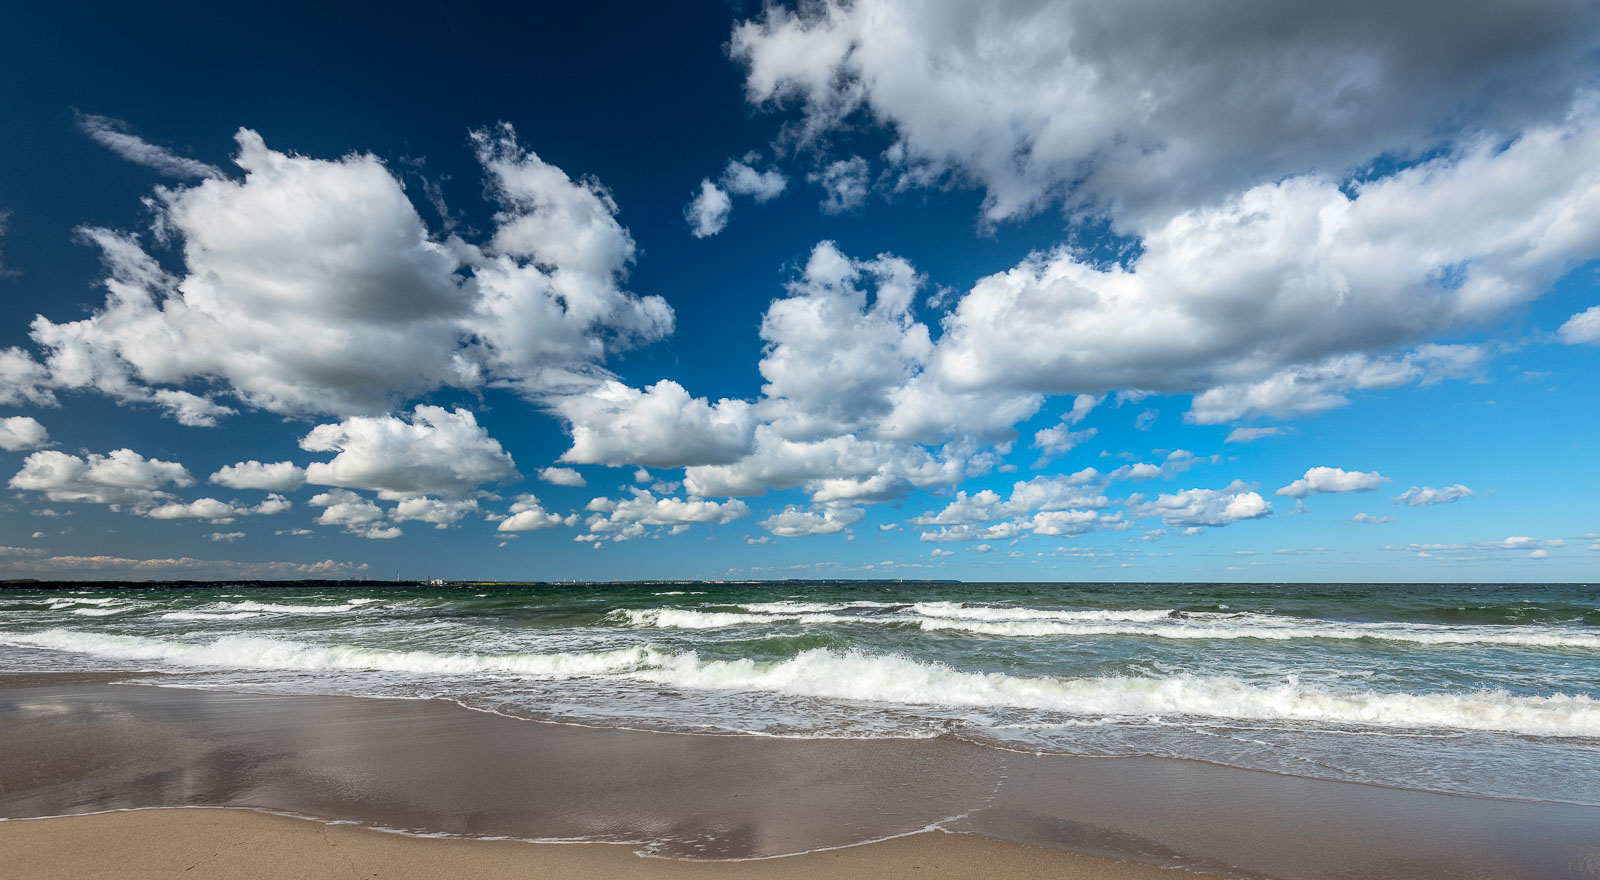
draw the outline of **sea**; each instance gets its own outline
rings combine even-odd
[[[957,583],[891,582],[232,585],[0,590],[0,671],[134,671],[136,680],[167,687],[453,701],[469,709],[527,720],[690,734],[819,738],[952,738],[995,749],[1096,756],[1162,756],[1293,775],[1476,796],[1600,805],[1600,586],[1564,584],[1424,584]]]

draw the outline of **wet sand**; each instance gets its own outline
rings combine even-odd
[[[844,849],[755,862],[693,862],[640,858],[630,848],[597,844],[562,845],[501,841],[413,838],[248,811],[196,809],[142,811],[0,824],[0,848],[7,860],[0,874],[43,880],[164,877],[276,880],[283,878],[473,878],[479,880],[558,878],[565,880],[728,880],[749,877],[795,880],[872,877],[882,880],[930,880],[979,877],[995,880],[1047,877],[1065,880],[1174,880],[1172,871],[961,835],[935,832]]]
[[[1299,778],[1164,759],[1094,759],[1009,753],[952,741],[810,740],[672,735],[545,724],[484,715],[445,702],[260,695],[86,681],[10,678],[0,695],[0,817],[19,818],[153,807],[216,806],[257,808],[425,834],[618,842],[626,846],[558,846],[416,839],[235,811],[175,810],[0,824],[0,847],[67,873],[22,872],[16,876],[94,876],[94,866],[72,860],[103,858],[107,876],[137,876],[114,868],[173,853],[256,845],[252,823],[269,822],[290,850],[334,834],[361,867],[386,876],[440,876],[379,871],[379,864],[458,864],[456,850],[485,860],[482,876],[494,876],[502,849],[525,876],[583,876],[554,868],[560,858],[620,860],[602,869],[605,876],[706,876],[671,871],[727,871],[726,876],[778,876],[766,868],[849,857],[852,874],[940,876],[906,864],[942,859],[999,876],[1067,876],[1085,866],[1080,854],[1240,877],[1325,878],[1600,878],[1600,809],[1432,794]],[[812,852],[794,859],[695,865],[637,857],[636,851],[682,860],[759,858]],[[303,872],[248,875],[219,869],[215,876],[336,876],[310,866]],[[815,851],[897,836],[898,840],[828,853]],[[154,851],[138,850],[138,840],[169,840]]]

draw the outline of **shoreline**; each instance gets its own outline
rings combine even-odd
[[[674,736],[513,719],[436,700],[269,695],[123,684],[117,674],[0,677],[0,714],[11,748],[0,760],[0,817],[54,816],[0,827],[82,821],[84,813],[169,807],[236,807],[455,838],[575,839],[647,849],[657,863],[742,864],[734,859],[760,858],[765,863],[925,836],[930,829],[1058,854],[1240,877],[1306,878],[1415,876],[1594,877],[1600,855],[1600,808],[1480,798],[1340,783],[1164,758],[1085,758],[1000,751],[953,740],[805,740],[728,736]]]
[[[1205,758],[1147,755],[1101,755],[1028,749],[972,739],[952,733],[928,737],[892,736],[819,736],[720,730],[697,731],[615,725],[524,716],[475,706],[450,697],[409,697],[347,693],[305,695],[338,699],[437,703],[472,713],[524,723],[596,731],[613,731],[643,735],[806,742],[917,742],[936,741],[1038,759],[1060,758],[1075,761],[1101,760],[1106,761],[1147,760],[1185,764],[1239,773],[1257,773],[1319,783],[1325,782],[1423,795],[1515,804],[1542,804],[1600,810],[1600,804],[1551,798],[1535,798],[1454,791],[1442,788],[1413,788],[1398,784],[1371,780],[1344,780],[1267,768],[1247,768]],[[170,673],[151,670],[0,672],[0,691],[63,684],[111,684],[262,696],[291,696],[274,691],[175,683],[155,684],[148,680],[168,677]]]
[[[1076,880],[1157,880],[1173,876],[1172,870],[994,840],[971,834],[924,832],[890,840],[764,860],[760,863],[641,858],[627,847],[586,842],[564,843],[409,836],[244,808],[145,808],[80,816],[0,821],[0,844],[18,875],[43,880],[74,880],[85,877],[174,876],[247,880],[364,876],[405,879],[468,876],[485,880],[528,878],[703,880],[757,876],[779,880],[805,880],[875,876],[887,879],[984,877],[1006,880],[1045,876]]]

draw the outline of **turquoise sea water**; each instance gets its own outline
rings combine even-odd
[[[1094,755],[1160,755],[1317,777],[1468,794],[1600,804],[1600,588],[1586,585],[1431,585],[977,584],[885,583],[456,585],[339,587],[238,585],[210,588],[28,589],[0,591],[0,671],[130,669],[163,673],[162,685],[440,699],[519,718],[692,733],[820,737],[956,737],[989,747]]]

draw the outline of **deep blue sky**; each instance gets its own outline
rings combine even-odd
[[[50,577],[354,574],[514,579],[926,576],[980,579],[1588,580],[1596,569],[1596,346],[1600,220],[1594,214],[1596,45],[1594,23],[1553,2],[1507,24],[1490,4],[1440,34],[1356,4],[1266,26],[1217,5],[1206,24],[1085,13],[1085,4],[1001,5],[975,17],[881,1],[793,14],[752,3],[493,7],[453,3],[254,9],[37,4],[11,10],[0,33],[0,268],[0,346],[39,363],[54,406],[0,374],[0,416],[14,433],[0,463],[12,485],[0,506],[0,572]],[[189,247],[218,216],[170,207],[208,187],[260,193],[269,184],[234,165],[238,129],[257,131],[270,151],[346,169],[370,154],[403,189],[430,240],[493,249],[497,204],[469,135],[501,122],[544,164],[604,187],[636,252],[615,287],[623,297],[661,296],[674,314],[672,333],[585,363],[591,385],[609,377],[636,390],[670,379],[695,399],[747,401],[738,455],[689,439],[653,459],[652,446],[688,430],[659,411],[621,424],[623,450],[588,460],[570,454],[580,389],[452,383],[391,394],[387,410],[247,401],[235,376],[201,361],[179,380],[128,371],[137,392],[115,392],[106,376],[73,388],[29,323],[83,321],[105,306],[107,269],[83,227],[129,233],[176,280],[206,275]],[[395,516],[409,453],[397,447],[345,449],[371,467],[336,484],[379,507],[358,529],[331,517],[328,483],[281,489],[287,511],[160,519],[159,508],[209,498],[247,508],[267,491],[206,481],[236,461],[327,463],[338,450],[300,448],[312,428],[360,418],[416,428],[416,404],[461,408],[518,470],[408,493],[459,505],[443,525]],[[923,279],[912,308],[886,324],[844,318],[806,355],[852,362],[841,372],[800,360],[794,382],[817,376],[811,401],[762,390],[763,315],[785,295],[822,301],[839,290],[794,287],[821,241],[857,263],[864,292],[879,254],[905,259]],[[593,529],[591,499],[629,499],[639,461],[669,485],[738,456],[765,479],[729,495],[666,485],[649,497],[678,499],[626,532]],[[781,173],[787,186],[767,202],[733,191],[726,226],[696,238],[685,212],[704,180],[732,191],[723,168],[753,151],[752,169]],[[318,276],[324,304],[363,282],[267,232],[249,255],[252,278]],[[961,496],[1062,479],[1093,466],[1088,494],[924,522]],[[119,449],[184,466],[193,484],[98,472],[68,486],[59,468]],[[919,324],[934,345],[876,378],[866,335]],[[235,410],[212,426],[183,425],[140,396],[165,388],[200,394]],[[1078,292],[1039,282],[977,321],[979,294],[997,273],[1044,274],[1066,270]],[[222,168],[219,180],[176,177],[104,146],[107,129],[157,153]],[[858,155],[870,170],[857,204],[821,210],[826,169]],[[1079,393],[1104,398],[1067,430],[1096,432],[1042,464],[1036,435],[1059,424]],[[498,529],[521,492],[562,524],[515,532]],[[858,453],[783,480],[773,446],[812,461],[844,443]],[[83,332],[121,371],[138,358],[105,320]],[[998,428],[972,414],[998,395],[1040,395]],[[932,454],[966,466],[949,479],[910,474],[897,463]],[[1206,414],[1207,389],[1249,387],[1256,405]],[[1123,463],[1161,464],[1174,449],[1193,453],[1147,481],[1107,477]],[[908,387],[974,397],[889,409]],[[1471,490],[1441,504],[1407,504],[1408,488]],[[1039,524],[1066,510],[1100,517],[1060,535]],[[536,476],[552,464],[576,468],[586,486],[555,485]],[[844,498],[825,484],[876,475],[876,490]],[[171,336],[180,349],[233,341],[190,328]],[[453,276],[471,296],[484,265],[462,257]],[[1342,185],[1354,220],[1333,222],[1326,195]],[[921,434],[890,427],[910,412],[933,413]],[[799,536],[771,517],[790,506],[803,518]],[[823,429],[793,427],[825,410],[838,417]],[[239,281],[217,262],[223,300]],[[392,307],[353,318],[386,327]],[[1375,177],[1388,202],[1351,184]],[[342,230],[375,221],[346,209]],[[1280,429],[1245,443],[1237,428]],[[1279,493],[1305,477],[1322,491]]]

